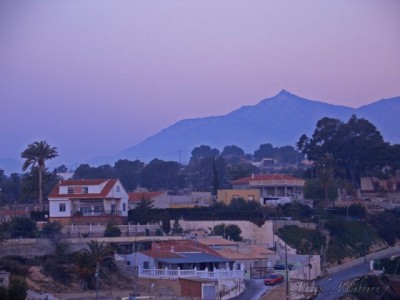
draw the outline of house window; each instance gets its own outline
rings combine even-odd
[[[116,191],[119,192],[120,192],[120,186],[116,186]]]
[[[88,187],[83,187],[82,189],[82,193],[87,194],[88,192]]]
[[[114,214],[116,211],[116,206],[117,205],[113,204],[111,206],[111,214]]]
[[[91,212],[91,208],[89,207],[80,207],[80,211],[82,215],[87,214]]]
[[[144,261],[143,264],[143,268],[145,269],[149,269],[149,262],[148,261]]]
[[[68,194],[73,194],[74,192],[74,191],[73,187],[68,187]]]
[[[99,213],[105,212],[104,211],[104,207],[102,206],[94,206],[94,212]]]
[[[123,211],[126,211],[126,203],[123,203]]]
[[[65,212],[66,210],[66,204],[64,203],[60,203],[59,206],[59,211],[61,212]]]

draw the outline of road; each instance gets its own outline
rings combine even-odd
[[[343,296],[346,292],[342,284],[347,280],[360,276],[367,274],[369,269],[369,262],[367,262],[362,264],[340,272],[331,275],[323,278],[317,281],[317,283],[319,294],[314,300],[331,300]]]
[[[238,296],[233,298],[230,299],[232,300],[259,300],[262,295],[272,288],[268,286],[264,286],[263,279],[248,279],[246,280],[245,281],[246,290]]]

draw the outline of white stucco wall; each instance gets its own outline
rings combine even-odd
[[[129,196],[119,180],[117,180],[117,181],[113,187],[110,191],[107,196],[109,198],[119,198],[122,200],[118,201],[113,200],[104,202],[104,209],[107,211],[111,211],[111,205],[114,204],[116,205],[116,209],[117,211],[121,211],[122,216],[127,216],[128,214],[128,200]],[[123,204],[125,204],[125,212],[123,209]]]
[[[71,201],[68,199],[58,199],[60,200],[55,200],[49,201],[49,217],[70,217],[71,215],[72,208],[71,205]],[[60,212],[59,209],[61,203],[64,203],[66,207],[65,211],[64,212]]]
[[[238,225],[242,232],[241,235],[245,240],[250,240],[256,244],[260,244],[266,247],[273,247],[273,238],[272,227],[273,229],[272,221],[267,221],[260,227],[253,223],[249,221],[189,221],[179,220],[179,224],[181,225],[184,230],[189,230],[208,229],[220,224],[231,225]]]

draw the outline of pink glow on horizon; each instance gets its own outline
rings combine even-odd
[[[0,157],[17,157],[25,146],[36,139],[46,139],[58,146],[65,159],[79,160],[101,155],[113,155],[181,119],[225,114],[244,105],[252,105],[285,89],[299,96],[335,104],[358,107],[380,99],[400,95],[400,2],[393,0],[324,1],[316,0],[250,2],[246,1],[43,1],[6,1],[0,3],[0,96],[2,103],[2,116],[0,125],[9,136],[0,143]]]

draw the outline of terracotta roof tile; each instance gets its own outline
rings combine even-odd
[[[129,192],[129,201],[135,202],[139,201],[143,199],[150,199],[150,200],[156,197],[165,193],[165,191],[154,191],[152,192]]]
[[[250,181],[261,180],[298,180],[300,179],[284,174],[258,174],[256,175],[247,177],[235,180],[231,182],[232,184],[236,185],[245,184],[249,184]]]
[[[84,179],[82,180],[66,180],[62,181],[53,188],[48,197],[49,198],[69,198],[90,199],[103,198],[107,196],[115,184],[119,179],[92,179],[88,180]],[[83,193],[75,194],[59,194],[60,186],[78,186],[99,185],[105,182],[106,183],[100,193],[95,193],[81,194]]]

